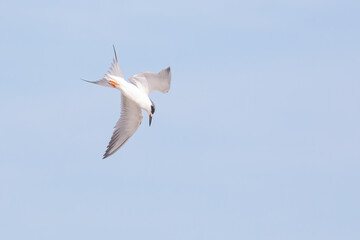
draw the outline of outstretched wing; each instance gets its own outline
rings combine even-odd
[[[114,54],[114,58],[110,68],[103,78],[97,81],[93,81],[83,80],[87,82],[92,83],[103,86],[110,87],[114,87],[110,82],[109,84],[109,79],[110,78],[106,77],[110,75],[120,77],[124,79],[117,57],[116,51],[114,46],[113,45]]]
[[[170,88],[171,78],[171,71],[169,66],[168,68],[164,69],[158,73],[145,72],[137,74],[129,78],[129,80],[139,88],[143,89],[143,90],[149,94],[150,92],[155,91],[159,91],[164,93],[168,92]]]
[[[114,131],[103,158],[105,158],[111,155],[117,151],[135,132],[138,128],[142,121],[143,116],[142,115],[141,108],[135,103],[122,95],[122,107],[120,119],[118,121],[115,126],[115,130]]]

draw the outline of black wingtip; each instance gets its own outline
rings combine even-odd
[[[113,45],[113,49],[116,61],[118,61],[117,56],[117,55],[114,44]]]

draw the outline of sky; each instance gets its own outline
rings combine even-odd
[[[173,1],[4,1],[0,1],[0,82],[0,131],[0,239],[54,240],[61,239],[172,239],[176,240],[221,239],[277,239],[360,239],[360,108],[360,56],[359,1],[292,0],[216,1],[193,0]],[[150,96],[156,105],[156,111],[150,128],[147,123],[147,115],[135,135],[117,152],[106,160],[102,157],[120,114],[120,93],[112,89],[89,84],[79,79],[98,80],[107,72],[113,57],[113,43],[125,78],[144,71],[157,72],[171,65],[172,77],[171,90],[166,94],[154,92]]]

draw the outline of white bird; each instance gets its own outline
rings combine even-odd
[[[114,45],[113,48],[115,57],[109,70],[101,80],[95,81],[84,81],[104,86],[116,88],[121,91],[121,114],[120,118],[114,127],[115,129],[106,150],[105,154],[103,155],[103,159],[113,154],[135,133],[142,121],[142,108],[149,113],[149,126],[151,126],[152,118],[155,111],[155,105],[149,97],[148,95],[153,91],[159,91],[165,93],[169,92],[171,80],[171,72],[169,67],[160,71],[159,73],[145,72],[137,74],[129,78],[130,82],[125,80],[119,65]]]

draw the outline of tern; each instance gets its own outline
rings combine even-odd
[[[141,124],[143,116],[142,113],[142,109],[148,113],[149,117],[149,126],[151,126],[152,118],[155,111],[155,106],[153,102],[149,97],[149,94],[153,91],[159,91],[165,93],[169,92],[171,80],[171,72],[170,67],[162,70],[158,73],[144,72],[134,75],[129,78],[130,83],[124,79],[117,57],[115,48],[113,45],[114,54],[114,58],[110,68],[103,78],[97,81],[91,81],[83,80],[88,82],[103,86],[110,87],[117,89],[121,92],[121,115],[114,128],[113,134],[102,159],[104,159],[115,153],[135,132]]]

